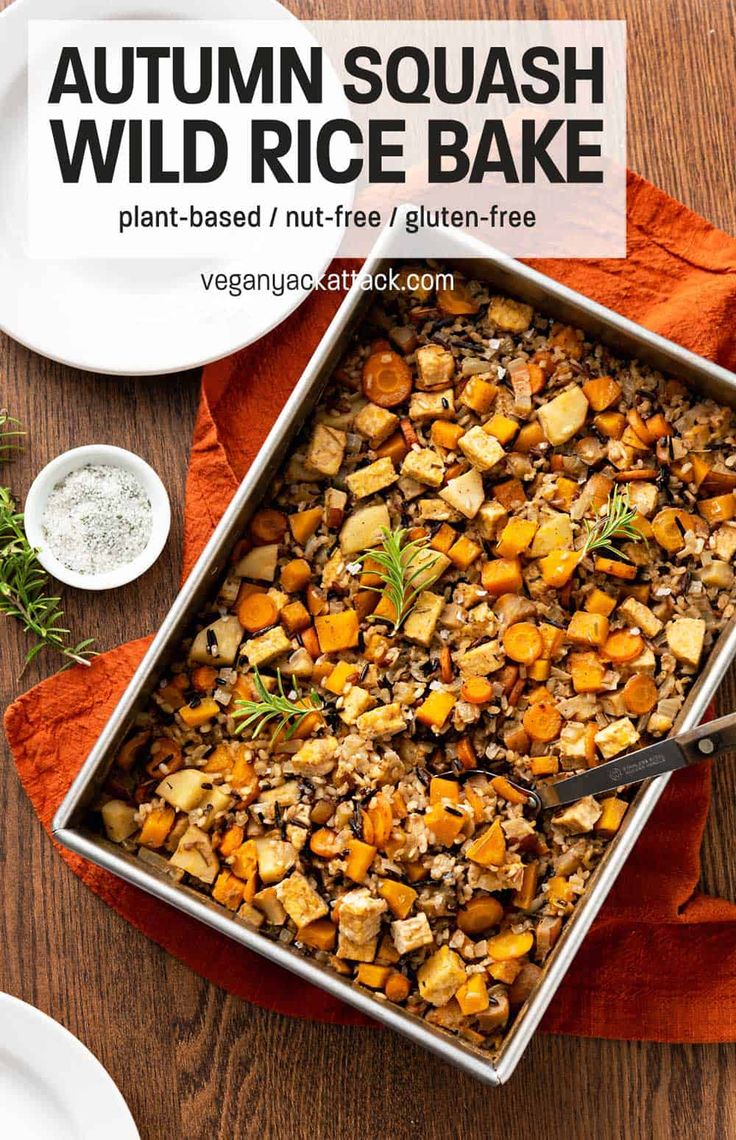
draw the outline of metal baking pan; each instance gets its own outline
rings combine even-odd
[[[266,492],[290,444],[319,397],[350,338],[371,303],[371,295],[358,281],[351,289],[218,526],[163,623],[158,634],[55,817],[52,832],[65,847],[183,911],[362,1011],[487,1083],[500,1085],[511,1076],[540,1020],[667,782],[666,776],[655,779],[639,790],[622,828],[609,847],[546,964],[541,982],[517,1017],[498,1054],[492,1055],[372,995],[287,945],[270,940],[194,890],[174,882],[85,827],[85,815],[137,713],[174,655],[191,622],[216,590],[236,541]],[[446,234],[448,249],[457,253],[444,261],[532,304],[542,312],[582,328],[620,354],[642,360],[722,402],[736,406],[736,376],[629,321],[531,269],[462,235]],[[736,620],[723,631],[686,702],[673,732],[698,725],[736,652]],[[396,230],[384,231],[362,274],[384,272],[392,263]]]

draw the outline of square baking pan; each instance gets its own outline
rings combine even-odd
[[[361,275],[342,304],[277,421],[163,623],[160,630],[52,822],[54,836],[65,847],[157,897],[341,999],[485,1082],[499,1085],[510,1077],[631,849],[665,787],[667,775],[641,786],[624,824],[608,848],[545,966],[540,982],[518,1015],[498,1052],[485,1051],[377,997],[289,946],[269,939],[193,889],[180,884],[93,832],[84,822],[91,802],[105,779],[117,751],[196,616],[217,589],[234,546],[270,486],[275,473],[372,302],[372,294],[362,285],[365,275],[385,272],[396,260],[398,222],[382,234]],[[622,356],[636,357],[722,403],[736,406],[736,376],[627,320],[520,263],[460,234],[444,235],[450,255],[443,262],[527,302],[545,314],[581,328]],[[736,652],[736,620],[726,624],[683,707],[673,733],[697,726]]]

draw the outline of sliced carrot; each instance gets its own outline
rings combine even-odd
[[[656,480],[660,472],[655,468],[636,468],[618,472],[613,476],[613,480],[618,483],[623,483],[641,481],[649,481]]]
[[[245,597],[239,604],[237,614],[240,623],[248,633],[256,633],[271,626],[276,622],[278,615],[277,607],[273,599],[266,594],[258,593],[252,593]]]
[[[514,786],[506,777],[499,776],[491,779],[491,784],[496,794],[510,803],[517,804],[523,804],[527,803],[529,797],[522,791]]]
[[[469,737],[462,737],[457,742],[456,748],[458,760],[466,770],[471,770],[477,766],[477,757],[472,743]]]
[[[398,405],[407,400],[412,390],[412,376],[409,367],[401,356],[392,351],[381,351],[371,355],[366,361],[363,368],[362,383],[363,392],[370,401],[384,408],[390,408]]]
[[[627,419],[630,426],[639,438],[645,445],[649,446],[655,442],[655,437],[652,433],[639,412],[635,409],[629,409],[627,413]]]
[[[658,699],[658,693],[656,685],[651,677],[646,674],[638,673],[630,677],[625,686],[622,694],[625,707],[631,715],[639,716],[650,712],[656,704]]]
[[[452,659],[450,649],[445,646],[440,652],[440,678],[443,683],[448,684],[452,682],[454,676]]]
[[[556,707],[545,699],[537,702],[527,709],[523,717],[523,726],[530,737],[537,742],[548,743],[556,739],[559,735],[562,724],[562,717]]]
[[[475,895],[468,902],[457,914],[457,926],[467,935],[479,935],[500,923],[503,917],[504,912],[502,904],[495,898],[489,895]]]
[[[463,683],[461,690],[461,698],[468,703],[475,705],[481,705],[489,702],[493,696],[493,687],[489,681],[483,677],[468,677]]]
[[[506,655],[514,661],[529,667],[540,657],[543,651],[543,639],[537,627],[529,622],[519,622],[507,628],[503,636],[503,642]]]
[[[267,544],[280,543],[286,534],[288,526],[288,517],[284,514],[271,508],[265,508],[255,513],[250,522],[250,531],[254,540],[261,544]]]
[[[400,1003],[405,1001],[411,991],[411,984],[408,978],[398,972],[394,972],[388,978],[384,986],[384,992],[388,1000],[395,1003]]]
[[[645,645],[644,639],[639,635],[627,630],[617,630],[610,634],[605,643],[602,650],[602,655],[617,664],[628,662],[636,658],[644,651]]]
[[[326,828],[320,828],[313,833],[310,839],[310,850],[320,858],[331,859],[340,854],[343,849],[343,846],[339,839],[338,834],[333,830]]]
[[[604,556],[597,556],[594,561],[594,567],[597,572],[609,574],[614,577],[626,580],[632,580],[636,577],[637,571],[636,565],[619,559],[611,558]]]

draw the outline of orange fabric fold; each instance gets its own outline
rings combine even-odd
[[[736,1038],[736,905],[698,892],[700,844],[710,801],[710,773],[706,765],[674,776],[550,1008],[543,1025],[550,1031],[608,1037],[693,1042],[728,1041]],[[628,255],[624,261],[556,261],[535,262],[538,269],[608,306],[732,370],[736,368],[736,242],[635,174],[628,177]],[[184,574],[189,571],[342,299],[337,294],[317,293],[265,341],[205,370],[187,488]],[[21,780],[45,827],[146,649],[143,639],[96,658],[90,670],[76,670],[50,678],[10,706],[5,715],[6,732]],[[171,908],[67,852],[60,852],[75,873],[127,920],[200,974],[240,997],[285,1014],[338,1023],[369,1024],[359,1014]]]

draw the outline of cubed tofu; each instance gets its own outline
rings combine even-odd
[[[319,475],[325,477],[331,477],[338,474],[344,458],[347,441],[347,436],[345,432],[323,423],[316,423],[308,448],[306,458],[306,465]]]
[[[641,672],[648,673],[654,673],[657,665],[657,659],[651,647],[647,646],[638,656],[631,661],[624,663],[618,667],[621,672],[630,673],[632,674]]]
[[[461,958],[445,944],[421,965],[417,973],[417,979],[421,998],[435,1006],[442,1006],[449,1002],[466,979],[466,972]]]
[[[623,717],[611,723],[596,733],[594,739],[596,745],[605,759],[610,759],[637,744],[641,737],[629,717]]]
[[[633,597],[628,597],[620,604],[617,611],[624,619],[629,626],[638,627],[645,636],[653,638],[663,629],[663,622],[659,620],[650,608]]]
[[[530,557],[535,558],[544,557],[556,550],[573,550],[573,534],[571,521],[569,515],[560,513],[555,513],[544,517],[537,530],[530,551]]]
[[[718,528],[714,533],[713,538],[713,547],[716,554],[719,559],[730,562],[736,552],[736,525],[726,523]]]
[[[336,954],[337,958],[353,961],[370,963],[374,961],[377,950],[378,942],[377,938],[364,942],[355,942],[339,932]]]
[[[388,509],[384,502],[373,505],[363,507],[352,512],[347,518],[340,532],[340,547],[343,555],[349,556],[381,544],[384,530],[390,530],[391,524]]]
[[[381,919],[389,906],[384,899],[373,898],[368,888],[362,887],[348,892],[340,900],[338,925],[340,934],[351,942],[359,944],[370,942],[377,938],[380,931]]]
[[[589,404],[581,388],[574,386],[540,407],[538,411],[538,416],[547,440],[554,446],[561,445],[573,437],[584,425],[588,414]]]
[[[391,933],[393,942],[397,952],[400,956],[432,944],[433,936],[426,914],[423,912],[413,917],[391,923]]]
[[[279,549],[278,544],[267,544],[267,545],[255,547],[242,557],[235,566],[235,572],[239,577],[251,579],[258,581],[273,582],[275,578]]]
[[[281,881],[297,862],[297,852],[292,844],[273,836],[256,838],[255,843],[259,877],[264,885],[271,885]]]
[[[554,817],[553,822],[571,834],[580,834],[591,831],[601,816],[602,810],[597,801],[590,795],[568,806],[562,813]]]
[[[430,645],[436,626],[445,603],[444,598],[427,590],[420,594],[412,611],[405,622],[403,632],[406,639],[421,645],[426,648]]]
[[[474,426],[459,439],[459,448],[466,457],[478,471],[483,472],[489,471],[505,458],[505,451],[497,439],[485,432],[481,426]]]
[[[483,504],[485,497],[482,476],[476,468],[472,467],[468,472],[448,481],[447,485],[439,493],[441,498],[467,518],[474,519]]]
[[[300,872],[295,872],[288,878],[281,881],[275,888],[276,897],[283,907],[289,917],[299,928],[325,916],[328,912],[328,906],[317,892]]]
[[[500,330],[516,333],[522,333],[529,327],[533,316],[533,309],[530,305],[501,296],[492,296],[487,313],[488,321]]]
[[[429,392],[414,392],[411,397],[409,411],[409,418],[419,423],[433,421],[437,419],[455,419],[455,404],[453,387],[441,390]]]
[[[196,635],[190,650],[189,659],[191,663],[209,664],[216,667],[233,665],[238,653],[244,631],[237,617],[233,615],[227,615],[210,624]]]
[[[417,348],[415,355],[417,370],[416,387],[423,391],[449,387],[452,383],[455,372],[455,362],[452,352],[440,345],[435,343]]]
[[[267,665],[292,649],[291,641],[280,625],[244,643],[244,651],[252,668]]]
[[[585,725],[576,721],[568,721],[561,729],[559,740],[560,755],[564,761],[580,761],[579,767],[586,767],[588,750]]]
[[[508,517],[508,510],[499,502],[494,500],[482,503],[477,513],[476,522],[480,535],[487,540],[494,539]]]
[[[291,762],[294,772],[307,777],[327,775],[335,766],[338,747],[338,740],[334,737],[330,737],[307,740],[294,755]]]
[[[697,577],[707,588],[728,589],[732,587],[734,580],[734,571],[732,567],[728,562],[719,560],[714,560],[708,564],[703,566],[701,570],[697,572]]]
[[[629,497],[631,505],[643,516],[648,518],[656,511],[659,499],[659,492],[656,484],[642,481],[635,481],[628,484]]]
[[[406,726],[405,716],[402,707],[398,702],[380,706],[362,714],[357,721],[357,728],[361,735],[367,738],[390,735],[394,735],[404,730]]]
[[[354,424],[355,431],[367,439],[372,449],[376,448],[397,430],[400,419],[394,413],[375,404],[369,402],[360,410],[355,419]]]
[[[444,479],[444,462],[438,453],[431,448],[411,449],[404,458],[401,468],[402,475],[407,476],[422,484],[437,488],[441,486]]]
[[[423,498],[418,504],[420,519],[423,521],[430,521],[445,522],[458,521],[460,517],[458,512],[451,507],[440,498]]]
[[[504,659],[503,651],[495,641],[489,641],[460,654],[456,659],[460,671],[463,675],[476,676],[486,676],[498,670],[503,665]]]
[[[695,668],[699,665],[704,643],[706,625],[703,619],[681,617],[671,620],[666,626],[666,637],[669,649],[678,661]]]
[[[341,719],[347,724],[351,725],[355,724],[360,716],[375,705],[376,701],[372,694],[359,686],[355,685],[345,694],[340,712]]]
[[[391,458],[385,457],[377,460],[371,464],[357,470],[346,477],[346,485],[355,499],[361,499],[377,493],[397,482],[398,476]]]

